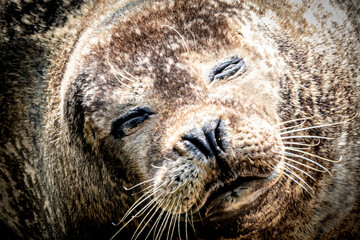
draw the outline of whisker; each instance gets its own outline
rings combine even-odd
[[[340,122],[328,124],[321,125],[308,127],[298,129],[290,130],[292,131],[281,132],[280,135],[287,134],[295,132],[297,132],[311,129],[320,128],[332,126],[346,123],[348,121],[342,121],[344,122]]]
[[[287,152],[283,152],[284,154],[289,156],[296,157],[300,158],[313,163],[323,169],[332,176],[333,176],[328,169],[327,169],[322,165],[313,160],[310,159],[303,156],[300,156],[300,155]],[[278,152],[276,153],[280,153],[280,154],[282,153]]]
[[[182,198],[182,194],[180,194],[178,198],[178,200],[175,211],[174,212],[172,219],[174,221],[173,226],[171,231],[172,231],[170,239],[174,238],[173,237],[174,231],[176,226],[177,220],[177,216],[176,212],[179,210],[181,205],[180,200]]]
[[[306,121],[306,119],[304,120],[299,124],[295,125],[289,127],[281,128],[280,129],[281,132],[285,130],[292,129],[303,125]]]
[[[300,118],[286,121],[284,122],[279,123],[281,124],[277,124],[277,126],[280,126],[285,124],[294,122],[304,120],[312,119],[314,116],[314,115],[310,117],[308,117]]]
[[[302,142],[283,142],[284,145],[293,145],[308,146],[310,147],[317,146],[320,144],[320,140],[316,140],[319,142],[315,144],[306,144]]]
[[[158,206],[157,207],[146,223],[143,228],[138,234],[136,238],[137,239],[140,235],[141,233],[154,217],[157,212],[161,209],[161,206],[164,202],[165,204],[166,198],[165,196],[161,201],[162,202],[160,202],[154,206]],[[148,234],[148,236],[151,232],[154,226],[150,229],[150,230]]]
[[[164,166],[161,166],[161,167],[153,165],[152,163],[151,166],[151,167],[159,169],[163,169],[167,167]]]
[[[109,53],[107,53],[106,60],[111,69],[111,71],[114,76],[121,84],[130,89],[130,87],[126,84],[120,79],[119,79],[117,75],[121,76],[123,78],[128,80],[132,82],[134,82],[134,81],[124,76],[120,72],[116,70],[112,64],[109,59]]]
[[[166,239],[169,239],[170,234],[171,230],[172,228],[173,230],[173,223],[176,217],[176,212],[179,206],[180,195],[179,197],[178,195],[177,201],[175,205],[171,210],[172,213],[171,218],[169,225],[169,226]],[[174,204],[176,200],[177,199],[174,199]],[[171,237],[170,240],[172,237],[171,235]]]
[[[146,187],[145,188],[140,190],[137,192],[132,193],[131,195],[134,195],[139,194],[143,192],[150,190],[148,189],[153,189],[153,185],[150,185]]]
[[[122,226],[110,239],[111,240],[115,238],[117,234],[118,235],[133,219],[130,219],[127,223]]]
[[[303,138],[310,138],[319,139],[323,139],[332,140],[336,138],[325,137],[319,136],[303,135],[299,135],[297,136],[291,136],[281,137],[281,139],[288,139]]]
[[[122,187],[127,191],[128,191],[133,189],[141,185],[155,180],[155,178],[151,179],[150,179],[139,183],[129,188],[128,188],[124,186]]]
[[[192,208],[190,208],[190,217],[189,222],[193,229],[193,230],[195,234],[195,229],[193,221]],[[191,192],[191,184],[188,189],[188,196],[190,196]]]
[[[278,155],[281,157],[287,160],[303,166],[312,170],[319,172],[325,172],[327,171],[320,170],[307,165],[303,163],[297,161],[293,159]]]
[[[167,209],[167,208],[170,203],[170,201],[168,201],[167,206],[166,204],[165,208],[163,208],[154,225],[155,226],[153,234],[153,238],[155,238],[155,236],[156,230],[160,220],[165,212],[167,212],[163,209]],[[147,240],[148,235],[146,238]],[[150,235],[150,232],[149,233]]]
[[[154,189],[152,189],[149,191],[143,194],[129,209],[125,214],[124,216],[117,225],[122,222],[122,221],[126,219],[126,217],[142,203],[153,195],[160,191],[160,187],[161,187],[167,183],[163,183],[163,184]]]
[[[203,225],[204,225],[202,217],[200,211],[197,211],[198,214],[201,222],[202,224]],[[197,202],[194,204],[196,205],[196,209],[199,209],[199,206]]]
[[[272,167],[272,171],[276,171],[274,170],[278,167],[276,165],[275,167],[272,163],[268,163],[264,162],[266,166],[267,165],[271,170]],[[282,161],[279,160],[275,160],[280,163]],[[278,155],[276,155],[280,157],[282,156]]]
[[[302,182],[309,188],[310,188],[312,192],[314,192],[313,188],[305,181],[293,171],[286,167],[284,167],[284,171],[285,170],[291,174],[296,177]]]
[[[187,27],[185,27],[184,30],[188,30],[191,34],[192,35],[195,47],[195,51],[198,52],[198,50],[195,36],[191,30]]]
[[[137,218],[142,215],[145,210],[150,206],[152,205],[152,203],[156,201],[159,197],[163,195],[163,193],[158,196],[154,198],[150,201],[138,212],[134,215],[133,214],[133,218]]]
[[[120,228],[110,239],[111,240],[115,238],[115,236],[119,234],[129,223],[133,221],[136,217],[133,216],[133,217]],[[117,225],[121,223],[125,218],[123,216],[123,218]]]
[[[144,195],[145,197],[133,207],[131,207],[125,215],[120,222],[124,221],[135,209],[145,201],[155,194],[161,190],[158,190],[154,192],[149,195],[145,194]],[[136,218],[136,214],[135,216],[132,216],[132,219]]]
[[[157,207],[146,223],[139,233],[137,235],[135,239],[137,239],[140,235],[141,233],[147,225],[148,225],[155,215],[161,208],[162,204],[166,201],[166,197],[165,197],[154,206],[158,206]],[[147,238],[153,229],[155,225],[152,225],[154,226],[150,229],[146,238]]]
[[[164,197],[158,202],[160,203],[155,203],[144,217],[133,234],[134,235],[130,238],[133,239],[137,239],[138,235],[139,237],[140,235],[147,225],[152,218],[153,215],[156,214],[157,211],[154,212],[152,216],[151,216],[147,222],[142,228],[139,233],[138,231],[139,229],[143,223],[149,215],[158,205],[159,204],[165,201],[165,197]],[[160,198],[163,194],[161,195],[159,195],[156,199]]]
[[[179,239],[181,239],[180,222],[181,224],[181,209],[182,205],[180,203],[180,210],[178,216],[178,231]]]
[[[315,180],[311,175],[300,169],[295,166],[293,166],[293,165],[286,162],[283,163],[290,167],[295,169],[303,173],[309,177],[313,180],[315,181]]]
[[[305,150],[308,150],[312,148],[310,147],[291,147],[291,149]],[[286,148],[286,147],[285,146],[285,148]]]
[[[185,214],[185,228],[186,240],[188,240],[188,234],[187,223],[188,215],[188,211],[186,211]]]
[[[171,192],[169,193],[171,194],[175,193],[181,186],[182,185],[178,184],[177,188]]]
[[[174,225],[173,222],[174,224],[174,219],[176,215],[177,214],[172,213],[171,215],[171,219],[170,220],[168,229],[166,237],[166,239],[170,239],[172,238],[172,235],[170,233],[172,230]],[[176,211],[177,205],[176,205],[174,209],[174,211]],[[170,235],[170,238],[169,237]]]
[[[171,29],[176,32],[181,39],[183,44],[183,46],[188,54],[189,52],[189,50],[187,45],[185,41],[185,38],[174,28],[168,25],[163,25],[160,27],[167,27]]]
[[[310,153],[300,150],[292,148],[285,147],[285,149],[286,149],[297,152],[303,153],[303,154],[311,156],[316,158],[321,159],[325,161],[336,163],[340,162],[342,159],[342,155],[339,160],[333,160],[322,157],[314,154]]]
[[[156,239],[161,239],[162,233],[163,235],[164,229],[165,229],[168,222],[169,216],[170,218],[171,212],[169,211],[167,211],[164,217],[164,219],[161,225],[160,226],[159,230],[155,238]]]
[[[193,213],[192,209],[190,209],[190,213],[191,219],[190,217],[191,222],[190,226],[191,224],[193,231],[195,235],[195,238],[197,238],[196,230],[195,229],[194,220]]]
[[[301,184],[296,180],[289,175],[283,171],[282,172],[282,173],[296,183],[301,187],[308,193],[312,196],[312,194]]]
[[[166,221],[169,221],[168,232],[167,231],[167,236],[166,238],[168,239],[170,231],[172,227],[172,223],[174,219],[174,218],[176,215],[176,209],[178,205],[178,201],[177,200],[179,199],[173,198],[174,202],[169,211],[169,219]],[[163,231],[164,231],[166,227],[165,226],[167,225],[165,225]],[[162,236],[161,234],[160,237]]]
[[[139,81],[139,79],[128,72],[124,69],[123,70],[124,72],[134,79],[138,81]]]

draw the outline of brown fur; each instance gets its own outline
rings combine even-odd
[[[155,237],[167,237],[175,226],[175,236],[209,239],[228,238],[251,239],[304,239],[359,238],[359,183],[360,160],[359,87],[360,41],[356,24],[359,20],[354,13],[354,5],[316,2],[303,5],[285,1],[275,4],[254,0],[250,1],[136,1],[84,3],[73,10],[71,1],[64,4],[52,22],[45,18],[47,11],[36,13],[41,23],[39,29],[30,28],[28,17],[21,22],[14,20],[2,26],[2,58],[4,67],[1,100],[1,152],[1,219],[5,228],[22,238],[109,238],[115,234],[120,239],[130,238],[138,226],[143,227],[152,213],[149,207],[139,218],[131,218],[154,199],[159,214],[164,210],[160,223],[153,231]],[[221,119],[222,138],[226,145],[219,159],[201,159],[186,148],[182,139],[194,129],[200,129],[210,122]],[[155,113],[134,129],[126,129],[126,136],[117,140],[112,134],[113,122],[136,107],[146,107]],[[244,73],[232,79],[209,81],[208,74],[217,63],[235,54],[244,60],[248,68]],[[301,142],[311,145],[302,156],[317,161],[312,164],[300,157],[291,158],[318,170],[328,169],[331,174],[312,170],[302,165],[292,164],[303,171],[289,167],[293,174],[283,168],[292,163],[284,158],[288,142]],[[246,190],[235,191],[239,196],[224,195],[210,203],[205,203],[209,195],[238,178],[252,176],[263,177],[267,180],[255,180],[244,186]],[[115,226],[128,210],[147,191],[150,196],[122,222]],[[140,236],[144,239],[158,218],[156,214]],[[284,134],[286,131],[334,123],[333,125]],[[297,135],[325,137],[332,139],[297,138],[287,139],[282,137]],[[155,179],[132,190],[123,189],[151,179]],[[341,157],[341,162],[330,162],[323,159],[337,160]],[[8,21],[8,15],[4,13],[3,23]],[[307,119],[284,123],[293,119]],[[288,130],[282,128],[300,125]],[[117,233],[128,222],[127,226]]]

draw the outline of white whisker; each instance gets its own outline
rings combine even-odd
[[[310,138],[319,139],[323,139],[332,140],[336,138],[325,137],[319,136],[303,135],[299,135],[297,136],[291,136],[281,137],[281,139],[289,139],[304,138]]]
[[[317,146],[320,144],[320,140],[316,140],[319,142],[315,144],[306,144],[302,142],[283,142],[284,145],[293,145],[308,146],[310,147]]]
[[[161,190],[159,188],[158,190],[153,192],[149,195],[148,194],[144,194],[145,197],[143,199],[139,198],[140,199],[142,200],[135,205],[136,206],[131,207],[125,215],[120,222],[124,221],[135,209],[145,201],[155,194]],[[132,219],[137,217],[133,216]]]
[[[181,224],[181,209],[182,205],[180,205],[180,210],[178,216],[178,231],[179,239],[181,239],[180,222]]]
[[[129,223],[133,221],[136,217],[133,216],[133,217],[120,228],[110,239],[111,240],[115,238],[115,236],[119,234]],[[123,219],[118,223],[121,223],[125,218],[124,216]],[[130,211],[131,212],[133,211],[129,209],[128,212]],[[132,209],[134,210],[135,208]],[[145,199],[147,199],[146,197]]]
[[[312,148],[310,147],[290,147],[293,149],[304,150],[308,150]]]
[[[180,187],[182,185],[178,184],[177,188],[171,192],[169,193],[171,194],[175,193]]]
[[[196,238],[197,238],[196,235],[197,235],[196,232],[194,222],[193,212],[191,208],[190,210],[190,214],[191,218],[190,217],[191,223],[191,225]]]
[[[114,68],[114,67],[111,63],[109,59],[109,53],[107,53],[106,59],[109,66],[110,66],[111,70],[111,71],[114,76],[121,84],[130,89],[130,87],[126,84],[120,79],[119,79],[117,75],[118,75],[132,82],[134,82],[134,81],[126,77]]]
[[[165,197],[162,201],[157,204],[157,208],[156,209],[152,215],[147,222],[146,225],[149,224],[152,219],[155,215],[161,208],[162,204],[166,201],[166,199]],[[147,239],[156,225],[154,224],[159,221],[159,217],[161,217],[161,216],[164,211],[162,209],[162,211],[158,217],[156,221],[149,231],[145,239]],[[138,238],[140,235],[139,234],[135,237]]]
[[[292,129],[303,125],[306,121],[306,119],[304,120],[299,124],[295,125],[289,127],[281,128],[280,129],[281,132],[285,130]]]
[[[155,238],[156,239],[161,239],[161,235],[162,237],[163,232],[166,227],[168,220],[169,216],[170,218],[171,212],[167,211],[162,222],[160,226],[157,234]]]
[[[311,175],[300,169],[295,166],[293,166],[293,165],[286,162],[284,162],[284,164],[299,171],[303,173],[309,177],[313,180],[315,181],[315,180]]]
[[[110,239],[111,240],[115,238],[117,234],[118,235],[122,230],[123,229],[134,219],[130,219],[127,223],[122,226]]]
[[[308,193],[311,195],[312,195],[305,187],[296,180],[293,178],[288,174],[283,171],[282,172],[282,173],[296,183],[301,187],[303,188],[301,189],[303,189]]]
[[[135,192],[130,195],[133,195],[131,196],[136,195],[149,190],[149,189],[153,189],[153,185],[150,185],[142,189],[137,192]]]
[[[151,206],[153,203],[154,202],[162,195],[163,195],[163,193],[158,196],[154,198],[150,201],[138,212],[134,215],[133,214],[133,218],[137,218],[143,214],[149,206]]]
[[[188,240],[188,231],[187,227],[188,221],[187,223],[188,217],[188,211],[186,211],[185,214],[185,228],[186,240]]]
[[[313,193],[314,191],[312,187],[311,189],[311,186],[299,176],[293,171],[286,167],[284,167],[284,171],[285,170],[296,177],[302,182],[309,188],[310,188]]]
[[[129,188],[128,188],[124,186],[122,187],[127,191],[131,190],[139,186],[144,184],[155,180],[155,178],[151,179],[150,179],[139,183]]]
[[[330,171],[320,164],[315,161],[300,155],[287,152],[282,152],[286,155],[294,157],[300,158],[313,163],[323,169],[332,176],[333,176],[330,172]],[[278,151],[277,153],[279,153]]]
[[[124,72],[134,79],[138,81],[139,81],[139,79],[128,72],[124,69],[123,70]]]
[[[277,125],[278,126],[284,125],[285,124],[294,122],[304,120],[312,119],[314,116],[310,116],[312,117],[307,117],[295,119],[283,122]]]
[[[302,153],[306,155],[308,155],[322,160],[330,162],[337,163],[341,161],[342,159],[342,158],[341,156],[339,160],[333,160],[322,157],[319,156],[314,154],[310,153],[300,150],[292,148],[285,147],[285,149],[286,149],[297,152]]]
[[[162,216],[165,212],[163,209],[162,210],[158,217],[153,226],[149,232],[145,239],[147,239],[154,227],[153,239],[155,237],[155,233],[159,222]],[[165,208],[165,210],[168,206],[170,202],[169,200],[168,203]]]
[[[138,231],[141,226],[148,216],[154,209],[155,208],[160,204],[165,201],[165,197],[164,197],[157,203],[155,202],[152,207],[144,217],[133,234],[132,238],[130,239],[137,239],[145,228],[149,222],[152,218],[153,215],[156,214],[157,211],[154,212],[152,216],[151,216],[147,222],[141,229],[138,233]],[[164,194],[160,195],[156,198],[154,199],[156,200],[162,196]]]
[[[307,127],[293,130],[284,132],[281,132],[280,135],[292,133],[302,131],[311,129],[320,128],[332,126],[346,123],[346,121],[342,121],[344,122],[340,122],[329,124],[327,124],[315,126]]]
[[[151,167],[158,169],[163,169],[167,168],[164,166],[158,167],[160,166],[156,166],[152,164],[151,163]]]
[[[144,195],[140,197],[129,209],[124,216],[120,221],[118,224],[125,220],[127,216],[129,216],[130,213],[146,200],[152,196],[153,195],[160,191],[160,187],[161,187],[167,183],[163,183],[163,184],[154,189],[152,189],[149,191],[143,194]]]
[[[163,25],[160,27],[167,27],[171,29],[176,32],[181,39],[183,44],[183,46],[188,54],[189,52],[189,50],[187,45],[185,41],[185,38],[174,28],[168,25]]]
[[[165,221],[163,222],[164,226],[162,227],[161,225],[160,230],[160,234],[158,238],[156,236],[156,239],[161,239],[161,237],[163,234],[165,230],[168,223],[169,223],[170,217],[171,215],[172,217],[172,212],[171,212],[173,209],[174,205],[176,201],[175,197],[173,200],[173,202],[165,217]],[[170,224],[169,227],[170,229]]]
[[[172,231],[170,239],[174,238],[173,237],[174,231],[176,226],[177,220],[177,216],[176,212],[179,210],[181,205],[180,200],[182,198],[182,194],[180,194],[178,198],[178,200],[175,211],[174,210],[173,219],[174,221],[173,226],[171,231]]]
[[[195,51],[198,52],[198,50],[195,36],[191,30],[187,27],[185,27],[184,30],[188,30],[191,34],[192,35],[195,47]]]
[[[320,170],[307,165],[303,163],[297,161],[293,159],[282,156],[282,158],[286,159],[287,160],[303,166],[312,170],[319,172],[325,172],[327,171]]]

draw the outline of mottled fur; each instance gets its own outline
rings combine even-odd
[[[209,205],[195,224],[198,238],[291,239],[359,239],[360,129],[359,119],[360,103],[360,50],[358,6],[351,2],[305,1],[304,5],[293,1],[279,1],[275,4],[260,0],[238,1],[102,1],[72,1],[40,3],[17,1],[2,3],[1,14],[0,149],[1,230],[25,239],[111,238],[126,221],[114,226],[141,195],[141,189],[156,187],[168,182],[154,196],[161,207],[175,213],[189,213],[204,202],[210,192],[240,176],[267,176],[279,162],[284,162],[286,142],[302,142],[313,145],[306,152],[330,159],[343,159],[336,163],[315,159],[332,173],[312,171],[305,167],[297,166],[310,174],[314,180],[302,172],[295,171],[313,190],[302,186],[279,172],[271,181],[250,187],[243,197],[248,203],[229,204],[217,210],[225,219],[206,218],[207,211],[213,211],[218,205]],[[227,150],[220,167],[214,162],[204,162],[185,150],[181,140],[182,136],[195,128],[200,128],[215,119],[222,119],[226,133]],[[112,122],[135,107],[147,107],[155,113],[143,124],[125,133],[129,135],[119,141],[111,135]],[[243,74],[233,79],[209,82],[207,73],[220,61],[234,55],[244,58],[248,68]],[[332,126],[302,130],[299,135],[327,137],[332,139],[282,139],[283,128],[301,124],[299,128],[338,123]],[[143,219],[139,216],[116,235],[121,239],[130,238]],[[145,184],[129,191],[123,188],[154,178],[154,185]],[[186,233],[183,221],[180,225],[182,237],[195,237],[189,225]],[[304,164],[319,169],[316,164],[310,164],[303,159],[293,158]],[[251,195],[258,189],[262,190],[259,196]],[[173,199],[181,199],[182,209]],[[178,173],[181,181],[170,178]],[[305,119],[280,125],[288,120]],[[228,212],[242,206],[243,211]],[[187,190],[190,184],[195,191]]]

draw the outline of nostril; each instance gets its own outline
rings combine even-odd
[[[223,152],[225,152],[224,139],[224,134],[225,136],[224,129],[224,122],[220,120],[217,125],[214,132],[217,145]]]
[[[220,154],[222,150],[223,151],[225,152],[225,150],[223,142],[224,133],[222,129],[223,129],[223,121],[219,120],[215,120],[206,124],[203,128],[206,138],[214,152],[217,154]]]
[[[208,144],[209,142],[210,147],[216,156],[220,154],[221,152],[221,150],[218,145],[217,142],[216,138],[215,133],[214,131],[208,131],[210,132],[205,132],[205,136],[207,140]]]
[[[182,141],[187,149],[187,150],[192,152],[197,155],[199,154],[208,158],[214,158],[218,161],[220,161],[222,151],[225,152],[223,141],[223,137],[224,133],[222,129],[223,124],[221,120],[216,120],[208,123],[204,125],[202,129],[194,129],[189,132],[182,137]]]
[[[206,139],[201,139],[200,136],[192,135],[193,134],[188,134],[183,136],[182,140],[187,148],[196,153],[199,151],[207,157],[211,157],[210,158],[214,157],[214,155],[210,147],[206,141],[204,140]]]

